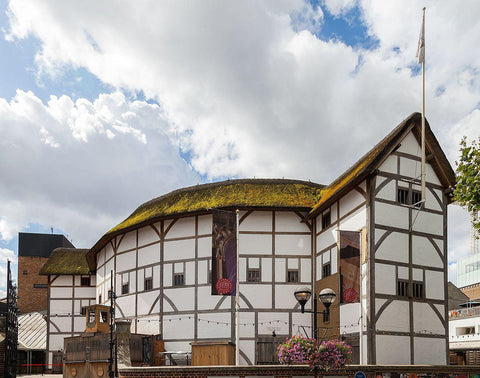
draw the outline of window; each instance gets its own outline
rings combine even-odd
[[[110,290],[109,289],[107,295],[109,300],[110,298],[111,300],[112,291]]]
[[[299,282],[299,271],[297,270],[288,270],[287,275],[287,282]]]
[[[331,275],[331,266],[330,262],[323,265],[322,274],[322,278],[323,278],[327,277]]]
[[[322,216],[322,230],[328,228],[330,226],[331,222],[331,218],[330,211],[323,213]]]
[[[398,280],[397,283],[397,294],[398,296],[407,297],[408,295],[408,281],[400,280]]]
[[[95,319],[96,315],[95,317],[95,311],[96,310],[93,309],[89,310],[88,317],[88,323],[93,324],[94,324],[96,320]],[[101,299],[101,296],[100,297]]]
[[[410,195],[409,189],[405,188],[398,188],[397,193],[397,202],[398,202],[402,204],[414,206],[418,208],[421,207],[421,193],[420,191],[412,190]]]
[[[129,292],[129,284],[128,282],[123,284],[122,285],[122,289],[121,291],[123,295],[126,294],[130,293]]]
[[[153,288],[153,278],[151,277],[147,277],[149,278],[145,278],[144,283],[144,291],[152,290]]]
[[[249,268],[247,274],[247,282],[260,282],[260,269],[256,268]]]
[[[23,275],[27,275],[28,274],[27,270],[23,270]]]
[[[81,308],[80,314],[84,316],[86,315],[87,311],[87,307],[83,306]]]
[[[107,323],[108,321],[108,312],[106,311],[100,311],[100,318],[99,316],[100,323]]]
[[[36,288],[48,288],[48,285],[46,284],[34,284],[33,287]]]
[[[99,298],[99,304],[103,303],[102,302],[102,296],[100,293]]]
[[[413,190],[412,191],[412,205],[418,208],[421,206],[421,192]]]
[[[175,273],[174,276],[174,286],[184,286],[184,274],[182,273]]]
[[[422,298],[424,297],[423,292],[423,282],[413,282],[412,285],[412,294],[413,298]]]
[[[90,280],[90,276],[82,276],[81,279],[81,286],[90,286],[91,282]]]
[[[398,188],[397,193],[397,201],[402,204],[408,204],[408,189],[402,188]]]

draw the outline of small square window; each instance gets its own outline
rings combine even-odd
[[[322,270],[322,278],[325,278],[331,275],[331,266],[330,262],[325,264],[324,263]]]
[[[322,230],[328,228],[330,226],[331,222],[331,216],[330,211],[326,212],[322,215]]]
[[[83,306],[81,308],[81,315],[85,316],[87,312],[87,307]]]
[[[102,296],[100,293],[99,298],[99,304],[102,304]]]
[[[412,294],[413,298],[422,298],[424,297],[423,282],[413,282],[412,285]]]
[[[81,286],[90,286],[91,284],[90,276],[85,276],[81,277]]]
[[[397,295],[400,296],[404,297],[408,297],[408,281],[402,280],[398,280],[397,283]]]
[[[297,270],[288,270],[287,273],[287,282],[293,282],[291,283],[299,282],[299,271]]]
[[[23,270],[23,275],[27,275],[28,274],[27,270]]]
[[[48,285],[46,284],[34,284],[34,286],[33,284],[34,288],[43,288],[41,289],[45,288],[48,288]]]
[[[397,193],[397,201],[402,204],[409,204],[408,197],[409,190],[405,188],[398,188]]]
[[[173,281],[174,286],[184,286],[184,274],[182,273],[175,273],[174,276],[174,283]]]
[[[248,271],[247,278],[247,282],[260,282],[260,269],[256,268],[249,268]]]
[[[421,202],[422,198],[421,193],[420,191],[412,190],[412,203],[411,203],[414,207],[419,208],[420,208],[422,204]]]
[[[144,283],[144,291],[152,290],[153,288],[153,278],[151,277],[147,277],[149,278],[145,278]]]
[[[128,282],[123,284],[122,285],[122,289],[121,291],[123,295],[128,294],[129,292],[129,284]]]

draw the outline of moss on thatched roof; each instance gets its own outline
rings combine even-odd
[[[40,271],[40,275],[52,275],[65,274],[76,275],[89,274],[90,270],[86,259],[86,255],[89,250],[87,249],[65,248],[56,248],[51,254],[49,258]]]
[[[183,188],[152,200],[143,204],[132,213],[128,218],[112,229],[108,233],[119,231],[146,221],[174,215],[207,211],[216,208],[241,207],[256,208],[287,208],[310,209],[318,200],[322,185],[304,181],[277,179],[242,179],[238,180],[232,180]]]

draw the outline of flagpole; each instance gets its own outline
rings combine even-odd
[[[424,207],[425,205],[425,174],[426,155],[425,148],[425,8],[424,6],[423,12],[421,36],[423,44],[422,48],[423,50],[422,73],[422,118],[421,141],[421,200]]]
[[[239,272],[240,274],[239,267],[239,211],[237,208],[236,213],[236,285],[235,294],[236,292],[235,299],[235,348],[236,358],[235,356],[236,365],[239,366],[240,364],[240,352],[239,343],[240,339],[239,334],[239,306],[240,308],[239,299]]]

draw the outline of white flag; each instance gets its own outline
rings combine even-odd
[[[419,38],[417,52],[416,56],[418,59],[418,63],[424,63],[425,61],[425,16],[423,13],[422,23]]]

